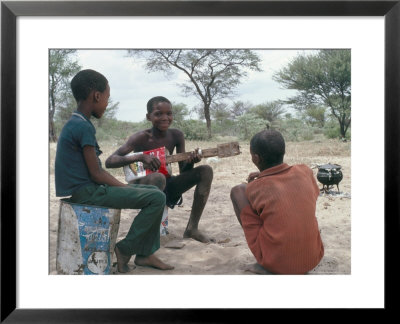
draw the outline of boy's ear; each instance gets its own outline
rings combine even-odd
[[[100,99],[100,92],[95,90],[92,91],[94,91],[93,96],[95,102],[98,102]]]
[[[252,161],[256,166],[260,165],[261,159],[261,157],[257,154],[252,154]]]
[[[146,114],[146,118],[149,122],[150,121],[150,117],[148,113]]]

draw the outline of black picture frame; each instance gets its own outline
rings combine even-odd
[[[105,1],[99,2],[81,1],[5,1],[1,3],[1,322],[10,323],[78,323],[99,322],[103,323],[152,322],[177,322],[181,323],[208,322],[234,322],[238,320],[237,312],[253,312],[251,318],[257,318],[262,310],[201,309],[16,309],[17,294],[16,289],[16,207],[16,158],[16,80],[16,20],[18,16],[384,16],[385,20],[385,157],[384,199],[385,222],[385,305],[384,310],[393,310],[396,306],[394,296],[399,281],[394,265],[395,260],[398,255],[400,222],[399,211],[400,200],[399,189],[399,161],[400,149],[399,145],[400,71],[400,0],[391,1],[260,1]]]

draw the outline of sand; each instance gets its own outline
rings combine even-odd
[[[184,193],[182,205],[169,210],[169,234],[161,237],[161,248],[155,253],[159,258],[175,267],[175,270],[162,271],[147,267],[138,266],[126,275],[161,275],[256,275],[245,268],[256,262],[246,243],[242,229],[237,220],[229,197],[231,188],[236,185],[244,182],[249,173],[256,170],[251,162],[248,143],[240,143],[242,154],[234,157],[220,159],[212,158],[203,160],[198,164],[208,164],[213,167],[214,177],[210,195],[198,228],[215,239],[215,243],[204,244],[192,239],[183,239],[182,236],[190,214],[194,189]],[[328,194],[322,193],[317,202],[317,218],[325,251],[325,256],[317,267],[308,273],[311,275],[326,274],[324,275],[351,274],[351,163],[350,144],[335,140],[313,140],[315,141],[287,143],[285,162],[289,164],[304,163],[313,169],[315,176],[317,172],[316,165],[335,163],[342,166],[343,178],[339,185],[339,193],[335,185]],[[59,197],[55,197],[54,184],[54,160],[56,145],[52,143],[50,147],[50,188],[49,233],[50,237],[49,258],[49,274],[56,274],[56,247],[58,227]],[[137,214],[138,210],[122,210],[117,242],[125,236],[133,219]],[[197,147],[206,148],[216,147],[217,142],[189,142],[185,143],[187,151]],[[103,151],[102,162],[117,148],[117,144],[99,143]],[[125,183],[122,169],[110,172]],[[230,138],[222,138],[218,142],[230,142]],[[173,165],[173,173],[177,174],[177,165]],[[129,265],[134,265],[132,259]]]

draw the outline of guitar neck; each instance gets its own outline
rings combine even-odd
[[[216,156],[221,158],[228,157],[240,154],[240,148],[238,142],[230,142],[232,143],[218,144],[216,148],[201,149],[201,158],[215,157]],[[166,164],[184,161],[188,159],[191,156],[192,152],[186,152],[182,153],[178,153],[174,155],[166,155]]]
[[[172,163],[184,161],[188,159],[191,156],[192,152],[186,152],[182,153],[178,153],[174,155],[167,155],[166,158],[166,162],[167,164]],[[202,155],[200,155],[204,158],[210,157],[214,157],[218,155],[217,148],[212,148],[210,149],[206,149],[202,150]]]

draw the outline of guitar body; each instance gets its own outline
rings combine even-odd
[[[128,183],[135,180],[142,178],[149,174],[154,173],[152,170],[145,169],[142,162],[138,161],[130,164],[123,167],[123,170],[125,175],[125,179]],[[155,171],[163,174],[168,177],[171,172],[168,167],[166,161],[166,150],[164,146],[159,148],[147,151],[139,152],[133,152],[128,154],[128,156],[132,155],[145,154],[154,155],[160,160],[161,164],[160,169]]]

